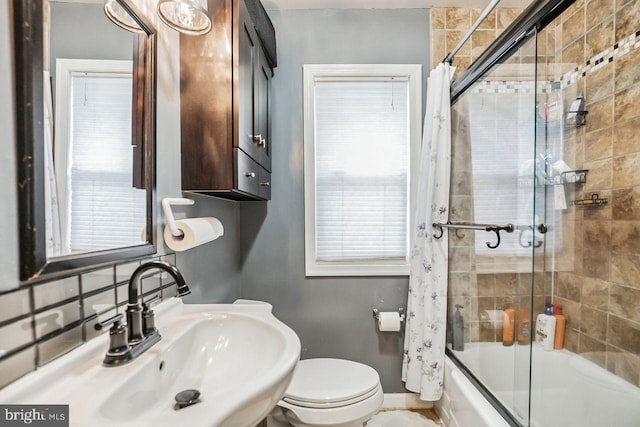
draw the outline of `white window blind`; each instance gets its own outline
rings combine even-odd
[[[70,147],[68,171],[68,220],[70,225],[67,238],[70,251],[87,251],[140,244],[146,220],[146,191],[132,188],[131,103],[132,83],[130,75],[92,74],[81,73],[72,75],[70,109]]]
[[[315,103],[316,239],[316,256],[319,261],[382,260],[402,260],[406,258],[408,245],[409,174],[409,100],[407,79],[392,79],[388,78],[366,81],[316,81],[314,93]]]

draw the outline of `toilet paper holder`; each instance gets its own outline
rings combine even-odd
[[[405,319],[404,310],[405,309],[401,307],[397,310],[400,316],[400,322],[403,323]],[[375,308],[373,310],[373,317],[377,320],[379,319],[380,311],[379,309]]]

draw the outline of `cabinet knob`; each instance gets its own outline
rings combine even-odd
[[[260,144],[261,144],[262,138],[261,134],[257,134],[259,135],[252,135],[251,137],[253,142]]]
[[[259,143],[257,144],[261,147],[266,147],[266,140],[265,138],[261,138]]]
[[[245,175],[247,178],[255,178],[256,176],[257,175],[253,172],[249,172],[245,173]]]
[[[261,182],[260,185],[261,186],[269,187],[270,186],[270,182]]]

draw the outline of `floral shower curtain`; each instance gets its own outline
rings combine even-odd
[[[444,358],[446,339],[447,284],[448,268],[448,240],[446,228],[441,239],[435,239],[432,223],[447,222],[449,214],[449,200],[451,157],[450,83],[455,68],[446,63],[440,63],[430,74],[429,78],[422,146],[420,177],[418,187],[417,208],[412,236],[410,281],[409,286],[402,378],[408,390],[419,393],[422,400],[433,401],[440,399],[443,390]]]

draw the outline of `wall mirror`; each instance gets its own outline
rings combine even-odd
[[[15,59],[18,154],[20,266],[21,281],[29,281],[46,276],[74,272],[90,267],[154,253],[155,184],[154,159],[155,131],[155,30],[131,0],[15,0],[14,5]],[[105,14],[105,4],[117,14]]]

